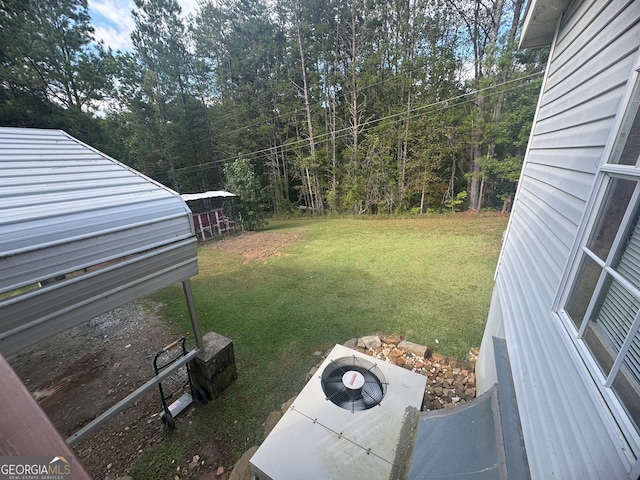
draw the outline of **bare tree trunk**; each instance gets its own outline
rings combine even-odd
[[[515,41],[519,23],[519,20],[523,6],[525,0],[514,0],[514,9],[513,16],[508,38],[507,40],[509,45],[513,45]],[[504,105],[504,98],[505,96],[502,90],[499,95],[492,114],[492,119],[494,122],[498,120],[502,113]],[[511,70],[507,68],[502,71],[499,79],[501,83],[504,83],[510,79]],[[492,158],[495,154],[495,142],[491,142],[488,148],[488,158]]]
[[[318,70],[323,69],[323,81],[324,101],[328,107],[324,109],[325,127],[325,136],[329,136],[329,142],[326,148],[327,157],[329,160],[326,166],[326,174],[329,181],[329,198],[331,199],[329,207],[332,211],[336,211],[337,189],[337,157],[336,134],[336,108],[335,93],[329,84],[330,66],[329,62],[322,62],[322,66],[318,66]]]
[[[283,184],[284,195],[287,202],[291,202],[289,190],[289,177],[287,159],[286,155],[284,152],[283,146],[281,143],[280,150],[281,150],[280,157],[282,160],[282,171],[284,186]]]
[[[492,9],[491,25],[489,27],[489,32],[486,45],[476,49],[476,54],[481,56],[476,58],[476,64],[480,66],[476,70],[476,80],[478,83],[481,78],[490,76],[493,63],[492,58],[497,45],[500,23],[503,12],[505,0],[495,0]],[[482,199],[479,197],[482,195],[481,182],[481,168],[480,164],[481,152],[481,145],[484,135],[476,123],[475,130],[472,134],[472,140],[471,185],[469,195],[469,209],[479,211],[481,207]],[[476,96],[476,106],[481,118],[484,117],[485,107],[486,109],[484,94],[479,91]],[[480,18],[476,17],[476,25],[480,25]],[[474,44],[479,42],[480,38],[476,37],[474,40]],[[479,12],[476,8],[476,16]],[[479,35],[477,28],[476,35]],[[492,112],[495,116],[496,111]],[[493,154],[493,148],[490,153]]]
[[[409,73],[409,87],[407,93],[405,116],[402,140],[401,165],[400,172],[400,176],[398,184],[399,190],[399,202],[401,206],[404,199],[406,186],[406,176],[408,152],[409,136],[409,128],[412,104],[412,91],[411,86],[413,75],[412,70]]]
[[[515,0],[514,5],[514,11],[508,39],[507,40],[509,45],[512,45],[515,41],[519,23],[519,19],[523,6],[524,0]],[[505,96],[503,91],[501,91],[496,102],[496,104],[492,113],[492,119],[494,123],[499,119],[502,113],[504,105],[504,98]],[[502,71],[499,78],[500,83],[504,83],[510,79],[511,70],[507,68]],[[493,139],[488,146],[487,158],[493,158],[495,154],[495,142]]]
[[[308,169],[304,166],[303,161],[299,161],[297,166],[299,169],[299,178],[301,182],[301,195],[304,199],[305,208],[309,209],[313,209],[313,203],[309,189],[308,173]],[[296,138],[299,143],[301,140],[301,135],[299,126],[296,123]],[[301,159],[304,157],[303,152],[299,152],[298,158]]]
[[[314,190],[309,172],[309,169],[305,167],[304,171],[305,175],[305,178],[309,200],[309,205],[312,211],[316,211],[316,205],[314,199],[314,193],[313,195]]]
[[[356,30],[357,26],[356,21],[355,4],[352,8],[352,22],[351,51],[352,66],[351,71],[352,106],[352,136],[354,156],[357,156],[358,147],[359,129],[358,91],[357,79],[355,66],[357,59],[357,41]]]
[[[427,170],[425,167],[424,176],[422,182],[421,194],[420,209],[419,214],[422,215],[424,214],[424,209],[426,194],[426,183],[427,185],[426,178]]]
[[[480,207],[480,178],[481,172],[480,159],[481,155],[480,146],[480,136],[479,129],[476,122],[472,121],[472,126],[471,133],[472,143],[470,155],[471,157],[471,176],[469,192],[469,210],[479,211]],[[481,109],[481,105],[477,107]]]
[[[281,213],[279,207],[279,198],[282,193],[280,190],[282,183],[282,178],[280,172],[280,165],[276,139],[274,139],[272,148],[271,146],[270,161],[266,164],[269,168],[268,175],[270,179],[271,189],[271,196],[273,203],[273,209],[276,214]]]
[[[508,198],[503,201],[503,205],[501,211],[502,214],[506,213],[510,210],[513,198],[513,196],[509,194]]]
[[[171,141],[167,127],[167,121],[164,109],[164,99],[160,93],[156,92],[157,99],[156,97],[155,107],[157,112],[159,127],[161,134],[160,149],[162,153],[162,158],[167,164],[170,176],[171,187],[175,192],[180,192],[171,146]]]
[[[363,202],[364,198],[362,194],[362,178],[361,171],[359,145],[361,107],[359,103],[359,95],[357,75],[358,48],[357,39],[357,21],[356,8],[355,1],[351,8],[351,22],[350,26],[351,30],[349,40],[349,50],[343,62],[345,72],[349,72],[350,92],[345,93],[347,99],[351,95],[348,106],[349,112],[349,128],[351,135],[350,139],[351,147],[350,157],[346,165],[345,183],[353,194],[352,205],[354,214],[358,214],[363,213]]]
[[[452,162],[451,172],[451,176],[449,180],[448,189],[446,194],[446,196],[447,194],[452,202],[455,198],[456,197],[455,188],[456,165],[455,157]]]
[[[309,191],[309,195],[312,200],[312,209],[322,214],[324,213],[324,207],[320,190],[320,184],[318,176],[318,170],[315,164],[317,159],[316,154],[316,149],[308,86],[305,59],[299,23],[297,20],[296,29],[301,65],[301,70],[303,82],[303,94],[309,139],[309,145],[311,158],[314,165],[310,173],[308,167],[306,170],[307,180]],[[313,176],[313,180],[308,177]]]
[[[331,112],[331,162],[332,166],[331,177],[331,185],[333,201],[333,207],[335,210],[336,206],[338,192],[337,191],[337,156],[336,133],[336,112],[337,108],[335,94],[332,95]]]
[[[482,173],[481,177],[480,188],[478,198],[478,202],[477,209],[475,209],[479,212],[482,206],[482,202],[484,193],[485,177]]]

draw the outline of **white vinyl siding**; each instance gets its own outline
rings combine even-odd
[[[577,358],[565,329],[552,312],[561,282],[566,280],[566,271],[605,150],[608,143],[637,58],[640,41],[640,2],[586,0],[573,2],[563,17],[552,50],[518,190],[496,276],[497,300],[501,306],[492,310],[502,315],[532,478],[579,478],[583,479],[628,478],[630,462],[605,411]]]
[[[570,86],[566,91],[584,83],[593,76],[606,72],[620,61],[621,56],[625,56],[634,50],[635,31],[636,25],[635,11],[637,7],[632,0],[619,1],[615,0],[610,2],[585,2],[588,8],[580,22],[567,28],[568,24],[562,26],[554,51],[554,57],[550,65],[549,76],[549,90],[563,83]],[[581,41],[576,41],[578,34]],[[589,39],[585,43],[582,39]]]
[[[546,227],[557,223],[570,224],[573,232],[564,232],[560,257],[565,258],[582,215],[602,153],[611,132],[611,128],[635,60],[640,32],[638,21],[638,6],[633,2],[610,2],[604,10],[601,2],[576,2],[572,8],[575,14],[566,18],[565,28],[560,28],[551,59],[523,173],[521,189],[528,191],[529,210],[536,211],[543,202],[550,210],[545,216],[558,218],[557,222],[535,226],[547,230],[543,236],[551,238],[555,236],[552,229]],[[578,34],[589,41],[576,41]]]
[[[637,168],[640,155],[639,127],[640,123],[640,76],[632,75],[628,95],[615,137],[607,151],[598,181],[598,187],[593,193],[594,204],[585,220],[585,232],[580,237],[578,254],[567,286],[562,288],[558,311],[576,348],[586,364],[591,365],[592,377],[602,395],[605,406],[612,414],[635,455],[640,455],[640,334],[640,240],[640,175]]]
[[[577,172],[589,174],[595,174],[599,165],[602,151],[599,147],[590,148],[584,147],[569,149],[555,150],[552,155],[548,155],[543,151],[529,151],[527,159],[531,169],[535,165],[558,168],[562,169],[569,172]]]
[[[511,344],[509,352],[513,371],[520,371],[520,375],[514,378],[517,389],[528,394],[518,396],[518,406],[522,423],[528,425],[527,430],[523,430],[532,479],[563,478],[597,479],[612,478],[624,478],[625,471],[612,444],[595,418],[593,422],[584,422],[582,415],[586,412],[594,413],[589,395],[579,377],[571,374],[571,360],[558,336],[545,334],[538,329],[544,324],[554,332],[553,327],[542,318],[537,322],[512,322],[506,337]],[[526,275],[506,275],[498,286],[499,298],[504,309],[504,318],[531,318],[531,311],[538,311],[538,304],[547,292],[542,291],[539,296],[532,296],[524,301],[515,303],[507,300],[512,296],[511,289],[529,289],[543,278]],[[527,355],[534,355],[536,366],[532,368],[532,359]],[[510,353],[515,350],[521,351],[515,358]]]

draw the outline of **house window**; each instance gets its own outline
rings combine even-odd
[[[601,167],[593,214],[576,262],[577,267],[561,311],[573,338],[604,398],[610,404],[612,412],[620,423],[635,431],[636,439],[640,430],[640,161],[640,90],[637,85],[632,93],[608,162]]]

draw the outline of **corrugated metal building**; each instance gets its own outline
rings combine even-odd
[[[496,275],[496,284],[477,368],[479,394],[489,389],[496,379],[490,336],[505,338],[508,346],[528,460],[532,478],[627,478],[638,479],[640,471],[640,269],[638,218],[640,198],[640,115],[637,108],[640,103],[640,3],[632,1],[572,1],[530,0],[520,46],[525,47],[552,46],[518,191]]]
[[[178,282],[184,282],[197,273],[197,244],[189,210],[178,194],[60,131],[11,128],[0,128],[0,353],[7,355],[128,302]]]

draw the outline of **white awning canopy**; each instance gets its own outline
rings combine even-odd
[[[232,193],[225,191],[206,191],[208,192],[197,193],[193,193],[181,194],[182,199],[186,202],[189,201],[209,198],[228,197],[235,197],[236,195]]]
[[[131,301],[180,282],[184,282],[197,273],[197,243],[190,210],[178,194],[61,131],[18,128],[0,128],[0,353],[7,355]]]

